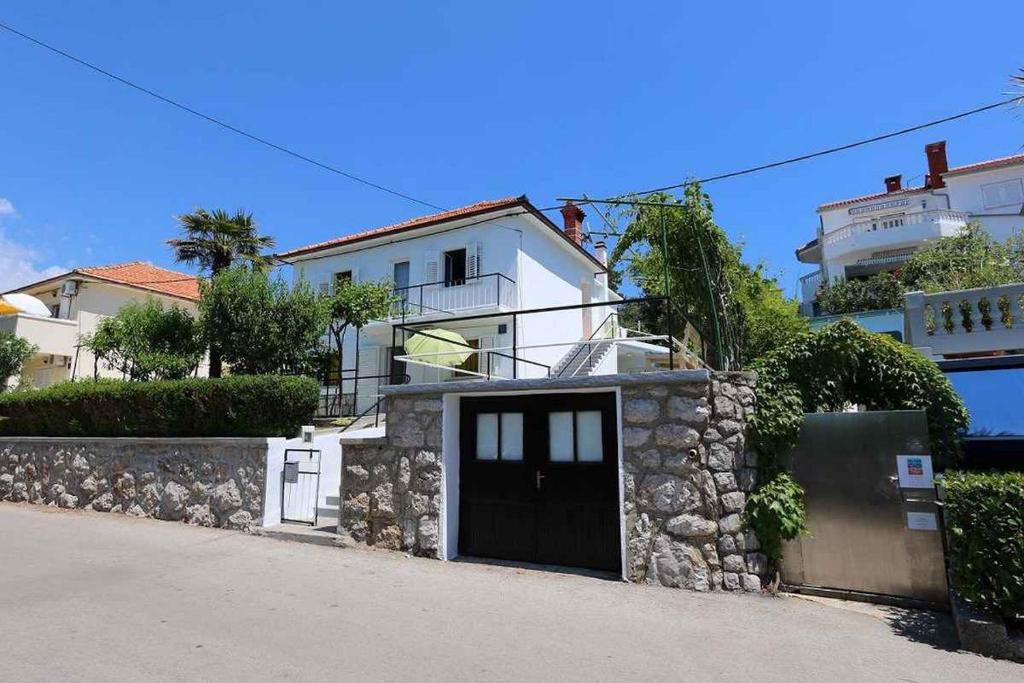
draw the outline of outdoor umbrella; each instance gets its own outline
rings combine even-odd
[[[25,313],[31,315],[43,317],[50,317],[51,312],[47,306],[41,301],[35,297],[27,294],[15,293],[0,295],[0,315],[19,313]]]
[[[463,337],[458,333],[448,330],[435,328],[420,331],[405,342],[404,347],[408,355],[421,356],[419,360],[449,367],[455,367],[465,362],[473,352]]]

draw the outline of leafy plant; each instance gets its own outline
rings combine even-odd
[[[349,328],[354,328],[357,332],[372,321],[386,318],[393,304],[399,300],[390,281],[372,282],[354,282],[347,280],[339,282],[336,290],[328,301],[331,321],[329,329],[336,345],[337,357],[338,387],[342,386],[344,366],[344,338]]]
[[[177,261],[198,266],[214,277],[234,265],[247,265],[255,269],[264,269],[271,264],[271,258],[263,252],[276,246],[273,237],[259,235],[257,225],[252,214],[238,209],[233,215],[222,209],[210,211],[199,207],[193,213],[180,215],[177,219],[185,237],[167,240],[168,245],[173,249]],[[221,376],[222,366],[219,334],[217,330],[213,330],[210,340],[210,377]]]
[[[319,388],[316,380],[300,377],[259,376],[239,376],[219,379],[197,378],[143,382],[109,380],[66,382],[39,390],[0,394],[0,434],[26,436],[42,435],[49,436],[155,437],[244,436],[295,436],[302,424],[308,424],[314,413],[319,399]]]
[[[237,266],[224,271],[201,283],[202,297],[199,304],[203,326],[208,338],[217,338],[224,361],[228,363],[232,374],[315,374],[322,338],[330,321],[328,304],[305,283],[301,281],[291,288],[280,278],[271,279],[263,271]]]
[[[782,541],[794,539],[806,531],[806,508],[803,489],[786,472],[779,472],[750,496],[744,510],[744,523],[754,531],[766,555],[773,558],[782,557]]]
[[[8,379],[14,376],[20,375],[25,362],[37,351],[38,347],[9,331],[0,331],[0,393],[6,389]]]
[[[959,436],[966,430],[969,418],[965,406],[937,365],[916,351],[885,335],[868,332],[848,318],[814,332],[800,335],[765,356],[754,367],[758,374],[757,393],[757,410],[751,420],[751,442],[759,456],[760,480],[769,486],[784,470],[784,459],[797,443],[804,413],[840,411],[850,404],[862,405],[868,410],[925,409],[933,454],[939,464],[954,462],[959,453]],[[770,521],[764,518],[774,514],[792,514],[799,508],[791,506],[781,509],[763,503],[759,509],[759,540],[769,548],[780,548],[787,536],[764,537],[760,534],[791,530],[795,527],[787,517]],[[765,495],[766,502],[777,500],[782,490],[792,497],[798,497],[788,485]]]
[[[817,298],[821,309],[828,314],[843,314],[866,311],[902,308],[904,288],[898,277],[892,273],[883,272],[866,279],[855,279],[839,281],[822,287]]]
[[[101,320],[93,333],[81,337],[81,344],[94,355],[94,376],[98,371],[98,366],[101,362],[121,374],[123,378],[135,380],[164,379],[180,379],[194,373],[205,352],[205,344],[199,322],[187,311],[176,306],[165,309],[161,303],[153,298],[142,302],[132,302],[122,307],[115,316]]]
[[[943,478],[946,491],[945,521],[950,540],[949,554],[954,586],[969,602],[1007,617],[1018,617],[1024,613],[1024,473],[980,473],[950,472]]]

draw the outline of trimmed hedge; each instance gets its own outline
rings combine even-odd
[[[944,484],[947,491],[945,513],[946,526],[950,537],[950,562],[955,587],[968,602],[1007,617],[1024,614],[1024,473],[978,473],[950,472],[945,476]]]
[[[282,376],[240,376],[215,379],[200,378],[143,382],[111,380],[66,382],[39,390],[0,394],[0,434],[26,436],[142,437],[296,436],[302,425],[310,422],[318,404],[319,388],[315,380],[304,377]]]

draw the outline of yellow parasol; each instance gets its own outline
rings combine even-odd
[[[474,351],[460,334],[449,330],[436,328],[419,331],[405,343],[404,347],[407,353],[412,356],[421,356],[416,359],[449,367],[455,367],[465,362]]]

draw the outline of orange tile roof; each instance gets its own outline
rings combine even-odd
[[[922,187],[910,187],[891,192],[880,192],[847,199],[839,200],[819,205],[818,210],[820,211],[858,203],[864,201],[915,194],[926,190],[928,188]]]
[[[77,268],[71,274],[80,274],[100,280],[146,290],[174,297],[195,301],[200,298],[198,279],[192,275],[159,267],[140,261],[104,266]]]
[[[516,197],[509,197],[495,200],[481,201],[467,206],[415,218],[401,222],[372,229],[297,248],[277,254],[278,257],[285,258],[298,256],[372,238],[445,222],[450,220],[468,217],[522,205],[526,208],[530,208],[528,199],[523,195]]]
[[[1020,164],[1024,163],[1024,154],[1018,154],[975,163],[957,167],[951,169],[942,175],[945,176],[976,172]]]

